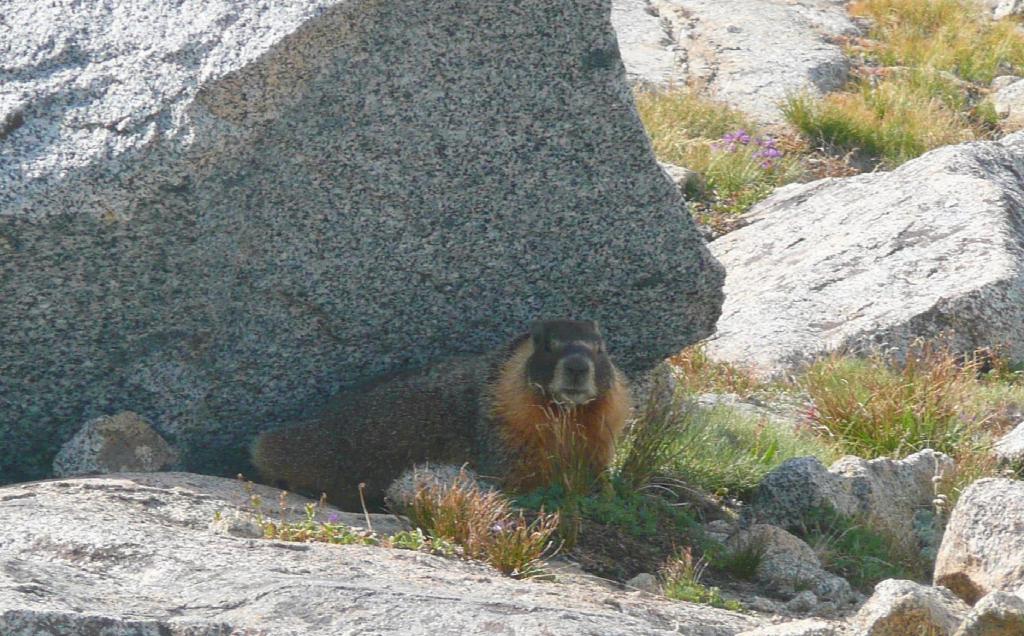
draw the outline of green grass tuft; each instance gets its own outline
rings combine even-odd
[[[977,367],[973,364],[960,365],[954,355],[947,352],[929,349],[910,354],[903,365],[893,365],[878,354],[863,359],[833,356],[817,362],[803,375],[802,383],[814,402],[813,419],[832,433],[847,452],[863,457],[902,456],[927,448],[953,454],[974,428],[965,409],[977,384]]]
[[[846,92],[833,93],[822,99],[802,95],[790,96],[782,110],[788,121],[816,143],[843,150],[856,150],[869,157],[878,158],[885,167],[894,167],[935,147],[974,139],[977,135],[966,118],[948,109],[937,95],[913,89],[912,85],[900,81],[886,80],[877,84],[863,83]]]
[[[717,587],[708,587],[702,584],[700,580],[706,564],[699,560],[695,561],[690,549],[686,548],[681,550],[665,564],[660,573],[664,592],[667,597],[678,600],[708,605],[734,611],[742,611],[742,606],[739,602],[723,598],[720,591]]]
[[[894,539],[874,530],[867,525],[848,518],[829,508],[820,508],[810,512],[804,519],[804,528],[799,534],[815,550],[824,568],[847,579],[857,589],[868,591],[881,580],[893,578],[923,581],[929,576],[924,562],[912,549],[902,545]]]
[[[612,491],[591,494],[573,499],[580,516],[605,525],[614,526],[637,538],[653,537],[658,531],[659,522],[668,518],[677,530],[684,532],[695,527],[696,523],[690,514],[681,508],[672,506],[663,498],[638,492],[619,479],[614,479]],[[523,494],[515,499],[515,504],[525,509],[536,510],[546,509],[565,511],[567,498],[565,492],[560,486],[555,485]]]
[[[839,457],[837,451],[828,441],[806,432],[796,431],[783,424],[778,424],[750,416],[723,406],[710,409],[687,409],[679,422],[672,441],[671,460],[662,468],[666,473],[676,476],[709,492],[739,497],[745,497],[754,490],[766,474],[783,462],[794,457],[815,456],[827,464]]]
[[[798,180],[805,175],[799,157],[776,147],[776,140],[763,135],[748,117],[723,103],[708,99],[692,88],[664,91],[640,90],[635,97],[639,114],[650,137],[655,154],[660,161],[686,167],[701,174],[706,184],[704,195],[693,200],[699,216],[713,217],[734,215],[745,211],[753,204],[769,195],[775,187]]]

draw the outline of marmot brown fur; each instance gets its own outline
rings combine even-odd
[[[544,485],[551,477],[550,465],[567,446],[583,457],[595,475],[611,463],[615,442],[632,410],[626,380],[610,360],[596,323],[590,321],[541,321],[498,354],[450,358],[420,370],[393,375],[364,386],[347,389],[333,399],[317,419],[259,435],[251,447],[252,462],[265,482],[316,496],[325,492],[332,503],[355,510],[359,505],[359,483],[365,483],[367,504],[381,505],[385,488],[406,470],[421,463],[468,465],[485,477],[493,477],[504,487],[518,491]]]

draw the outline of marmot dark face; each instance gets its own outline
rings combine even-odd
[[[553,401],[566,406],[579,406],[594,400],[609,389],[613,380],[613,367],[605,349],[605,344],[596,323],[592,321],[551,320],[535,322],[531,328],[533,351],[527,363],[528,383]]]

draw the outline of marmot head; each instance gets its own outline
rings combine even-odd
[[[596,321],[551,320],[535,322],[531,328],[533,351],[526,365],[528,383],[542,392],[546,397],[564,406],[579,406],[596,399],[612,386],[614,371]]]

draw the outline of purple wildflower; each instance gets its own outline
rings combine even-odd
[[[716,149],[731,153],[739,151],[741,147],[746,147],[754,144],[758,149],[753,153],[753,157],[760,160],[761,169],[771,169],[775,164],[776,160],[783,156],[782,151],[777,148],[775,139],[768,137],[759,137],[753,138],[743,128],[733,132],[727,133],[711,145]]]

